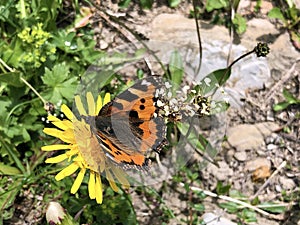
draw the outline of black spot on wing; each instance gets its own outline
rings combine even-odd
[[[131,110],[129,113],[129,117],[132,118],[138,119],[139,117],[138,116],[138,112],[134,110]]]

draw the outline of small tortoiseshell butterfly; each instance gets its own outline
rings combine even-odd
[[[164,121],[164,119],[158,116],[158,108],[156,103],[163,91],[162,81],[157,77],[149,77],[139,81],[123,92],[110,102],[103,106],[95,120],[95,132],[101,147],[105,153],[105,154],[112,162],[125,169],[133,168],[138,169],[148,170],[151,162],[147,157],[151,150],[158,152],[166,144],[165,133],[166,127]]]

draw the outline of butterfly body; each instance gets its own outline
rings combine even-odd
[[[95,131],[101,147],[102,147],[107,157],[116,164],[124,168],[140,168],[148,170],[151,161],[146,156],[153,150],[159,152],[160,148],[165,144],[165,132],[166,128],[163,118],[158,116],[158,107],[156,106],[156,102],[159,97],[157,94],[162,87],[161,81],[154,77],[149,77],[139,81],[116,97],[115,99],[103,106],[95,120]]]

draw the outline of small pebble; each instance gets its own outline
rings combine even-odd
[[[267,146],[267,150],[271,151],[275,149],[277,149],[278,146],[274,144],[268,144]]]
[[[244,151],[239,151],[241,152],[236,152],[234,155],[234,156],[237,160],[242,162],[247,160],[247,153]]]

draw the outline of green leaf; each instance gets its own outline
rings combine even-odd
[[[10,219],[13,215],[13,211],[9,210],[9,208],[15,208],[10,206],[12,206],[19,191],[21,186],[19,182],[15,180],[14,183],[10,183],[9,181],[6,181],[6,183],[2,183],[1,181],[1,187],[4,187],[6,188],[1,188],[0,193],[0,204],[1,214],[0,219]],[[4,186],[9,186],[7,187]]]
[[[21,80],[20,78],[21,76],[21,72],[7,72],[9,73],[4,73],[0,74],[0,81],[7,83],[9,85],[16,86],[14,87],[19,87],[24,86],[24,84]]]
[[[285,109],[291,104],[288,102],[282,102],[277,104],[276,103],[273,107],[273,110],[276,111],[280,111]]]
[[[204,95],[212,91],[214,91],[220,86],[221,86],[227,81],[231,74],[231,69],[229,68],[223,68],[225,69],[220,69],[212,72],[203,78],[198,86],[199,87],[194,87],[200,89],[202,94]]]
[[[220,181],[218,181],[217,184],[216,191],[218,195],[224,195],[228,193],[231,187],[231,185],[222,185],[224,184]]]
[[[210,12],[216,9],[226,8],[228,6],[229,2],[230,1],[222,0],[207,0],[206,7],[207,12]]]
[[[237,203],[231,202],[226,202],[222,203],[219,203],[219,205],[221,208],[228,209],[226,210],[230,213],[235,213],[239,211],[239,205]]]
[[[21,172],[18,168],[11,166],[3,164],[5,163],[0,163],[0,174],[3,175],[14,175],[21,174]]]
[[[45,84],[51,87],[55,87],[60,84],[67,78],[69,74],[69,70],[68,65],[67,67],[65,63],[61,63],[63,64],[58,64],[54,66],[52,70],[50,70],[47,68],[45,68],[45,73],[42,78],[42,79],[44,83]]]
[[[196,131],[194,127],[189,128],[191,125],[192,124],[182,123],[178,123],[177,126],[182,135],[186,136],[189,130],[190,129],[190,132],[188,137],[184,137],[188,139],[187,140],[192,146],[193,147],[202,152],[206,152],[210,157],[214,157],[215,156],[217,152],[215,148],[210,144],[208,140]]]
[[[203,204],[195,204],[193,205],[193,209],[194,209],[199,212],[201,212],[205,211],[205,208]]]
[[[181,0],[168,0],[168,3],[171,8],[175,8],[176,7],[180,4]]]
[[[23,173],[25,173],[25,168],[22,163],[20,159],[19,158],[19,153],[15,147],[11,144],[6,142],[6,141],[3,136],[0,136],[0,142],[2,146],[1,146],[3,149],[9,156],[17,166],[19,170]]]
[[[290,92],[285,89],[283,91],[283,95],[284,97],[287,101],[288,102],[291,104],[297,104],[295,103],[299,102],[299,100],[293,96]]]
[[[141,7],[144,9],[151,9],[153,2],[153,0],[140,0]]]
[[[230,190],[229,192],[229,196],[233,198],[234,198],[244,201],[248,200],[248,199],[245,195],[240,192],[236,190]]]
[[[286,4],[287,3],[289,8],[293,8],[294,6],[294,1],[292,0],[286,0]]]
[[[243,209],[241,213],[238,213],[238,216],[244,221],[247,223],[250,223],[257,222],[256,215],[257,214],[253,211],[248,209]]]
[[[129,5],[131,1],[132,0],[123,0],[119,2],[118,5],[119,7],[123,8],[127,8]]]
[[[61,100],[64,98],[70,101],[73,97],[78,83],[76,77],[72,77],[72,79],[69,75],[69,68],[65,63],[61,63],[54,66],[52,70],[50,70],[47,68],[45,69],[45,73],[42,79],[45,85],[46,85],[50,88],[44,92],[44,97],[50,101],[53,102],[57,102]]]
[[[213,115],[217,114],[221,112],[225,112],[230,106],[230,104],[225,101],[218,101],[213,105],[216,105],[212,108],[211,109],[210,114]]]
[[[182,78],[184,74],[183,70],[184,71],[182,58],[179,52],[177,50],[173,52],[172,53],[170,59],[169,65],[170,77],[172,84],[176,84],[172,86],[173,95],[174,95],[177,89],[181,84],[182,82]]]
[[[273,8],[269,11],[268,16],[269,18],[278,19],[279,19],[285,22],[285,19],[283,13],[282,13],[280,8],[276,7]]]
[[[233,22],[235,29],[238,34],[241,34],[245,32],[247,27],[246,21],[247,23],[246,19],[239,14],[235,14],[235,16],[232,22]]]
[[[266,202],[262,203],[256,206],[263,209],[264,210],[268,211],[272,213],[284,213],[287,209],[287,207],[285,206],[281,206],[276,204],[276,203],[269,202]]]
[[[191,128],[190,133],[188,137],[186,137],[188,141],[193,147],[198,149],[204,152],[205,150],[205,146],[200,142],[199,141],[196,133],[194,129],[195,128]],[[185,123],[178,123],[177,126],[182,135],[186,136],[189,130],[189,127],[192,125]]]

